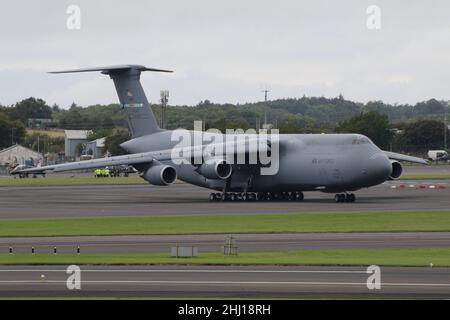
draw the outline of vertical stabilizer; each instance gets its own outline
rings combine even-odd
[[[104,74],[109,75],[114,82],[120,103],[127,116],[130,131],[133,138],[154,133],[160,130],[149,104],[144,91],[140,82],[140,75],[142,71],[167,72],[173,71],[150,68],[138,65],[120,65],[116,66],[81,69],[53,72],[50,73],[66,73],[81,72],[100,71]]]

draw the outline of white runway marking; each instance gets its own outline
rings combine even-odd
[[[89,281],[81,281],[82,284],[103,284],[107,285],[122,284],[164,284],[168,285],[172,284],[177,285],[242,285],[300,285],[345,286],[362,286],[366,287],[366,282],[361,283],[357,282],[295,282],[297,281],[289,282],[285,281],[281,282],[273,281],[176,281],[154,280],[144,280],[140,281],[134,280],[91,280]],[[450,283],[381,283],[382,287],[390,286],[391,287],[450,287]],[[46,284],[66,284],[66,281],[54,280],[7,280],[3,281],[0,281],[0,284],[7,284],[11,285],[18,284],[31,284],[29,285],[37,284],[41,285]]]
[[[282,270],[213,270],[209,269],[205,270],[193,270],[179,269],[173,270],[155,269],[151,270],[143,269],[132,269],[128,270],[124,269],[123,270],[119,269],[118,270],[114,269],[101,270],[91,269],[83,269],[81,266],[81,272],[84,273],[89,272],[108,273],[112,272],[125,273],[183,273],[187,272],[192,273],[345,273],[366,274],[366,271],[350,270]],[[60,272],[64,273],[67,271],[64,269],[34,269],[36,270],[28,269],[12,269],[4,270],[0,269],[0,272]]]

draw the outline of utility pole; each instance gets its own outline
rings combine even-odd
[[[448,128],[446,112],[444,114],[444,150],[447,151],[447,134]]]
[[[160,126],[163,130],[165,128],[166,124],[166,109],[168,101],[169,93],[169,91],[167,90],[162,90],[160,91],[161,103],[161,109]]]
[[[267,89],[262,90],[263,93],[264,91],[264,99],[266,106],[267,104],[268,93],[271,91],[266,88]],[[267,122],[267,113],[265,110],[264,117],[264,123],[263,128],[266,128]]]
[[[265,96],[265,102],[267,102],[268,93],[271,91],[267,89],[261,91],[264,92]]]

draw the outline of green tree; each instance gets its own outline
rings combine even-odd
[[[410,152],[419,152],[424,153],[431,149],[444,149],[444,129],[447,135],[447,141],[450,141],[450,134],[443,122],[432,120],[418,120],[418,121],[405,125],[403,133],[396,138],[396,145],[402,150]]]
[[[52,109],[47,105],[45,101],[41,99],[37,99],[33,97],[29,98],[16,103],[14,107],[10,108],[9,115],[10,119],[15,120],[20,120],[23,124],[27,124],[28,119],[33,118],[43,118],[50,119],[52,116]]]
[[[36,151],[40,150],[38,151],[45,153],[49,152],[50,153],[57,153],[63,151],[64,147],[65,141],[63,137],[52,137],[47,134],[39,132],[35,132],[31,134],[27,134],[24,140],[23,145]]]
[[[53,112],[53,118],[59,121],[60,127],[68,129],[98,130],[105,129],[111,129],[115,127],[122,127],[127,125],[126,117],[118,104],[104,105],[95,105],[84,108],[73,103],[68,110],[59,109]]]
[[[366,113],[362,113],[347,120],[340,123],[336,128],[336,132],[341,133],[357,133],[362,134],[370,138],[375,144],[381,148],[387,148],[389,145],[393,137],[393,133],[390,129],[390,124],[387,116],[380,114],[376,112],[368,112]]]
[[[0,111],[0,149],[11,146],[11,144],[22,143],[25,137],[26,133],[26,129],[22,122],[18,120],[12,121],[8,118],[6,114]]]
[[[120,147],[120,144],[130,139],[130,135],[127,129],[117,129],[115,130],[114,130],[113,134],[105,138],[105,149],[114,156],[116,155],[120,155],[127,154],[125,150]]]
[[[79,143],[76,147],[75,149],[75,153],[77,157],[81,156],[83,153],[85,149],[85,147],[83,143]]]
[[[314,122],[308,117],[300,115],[284,113],[278,117],[277,125],[280,133],[287,134],[302,133],[307,132],[314,126]]]
[[[113,130],[109,129],[99,129],[101,130],[96,130],[91,134],[87,136],[88,141],[91,141],[109,136],[113,134],[114,132]]]

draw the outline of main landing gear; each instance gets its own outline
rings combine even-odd
[[[334,198],[336,203],[351,202],[355,202],[356,198],[354,194],[336,194]]]
[[[226,192],[224,193],[211,193],[209,197],[209,201],[301,201],[305,198],[302,192],[255,192],[240,193]]]

